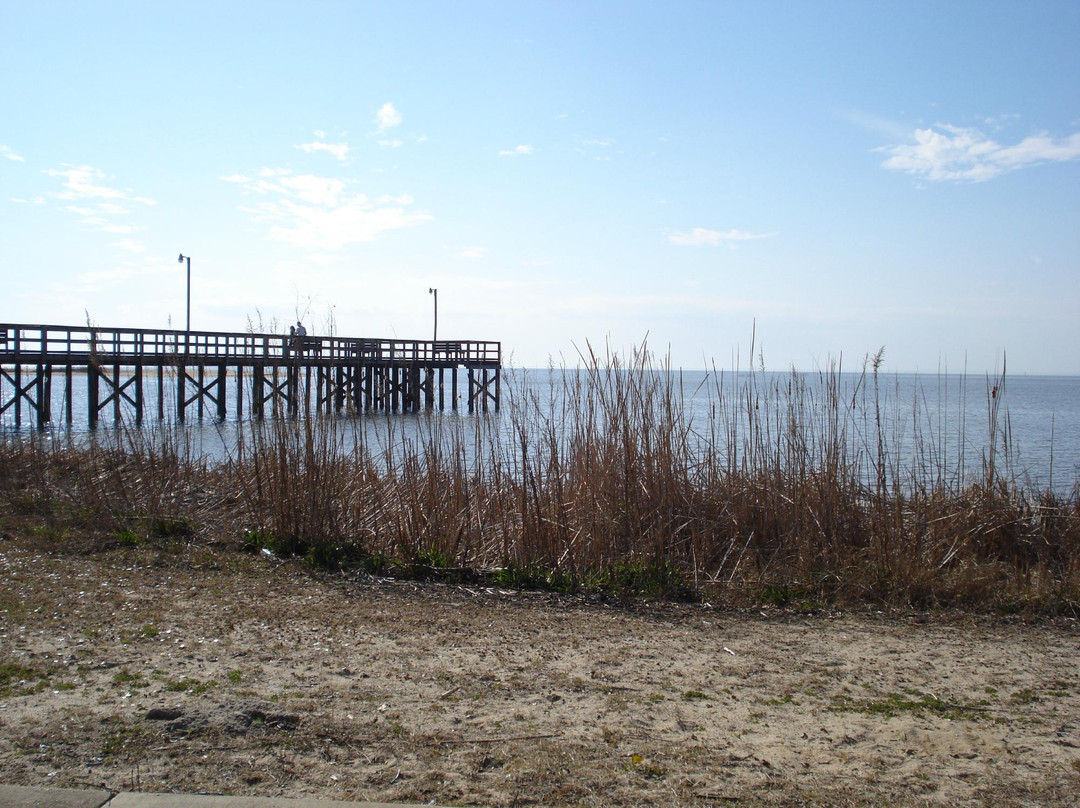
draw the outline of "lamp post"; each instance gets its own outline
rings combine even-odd
[[[187,292],[186,297],[186,331],[190,333],[190,319],[191,297],[191,283],[190,256],[185,256],[181,253],[178,259],[179,264],[186,262],[186,288]]]
[[[429,294],[432,294],[434,298],[434,318],[433,341],[437,341],[438,311],[438,298],[437,289],[433,288],[429,288]]]

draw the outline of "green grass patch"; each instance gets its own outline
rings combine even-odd
[[[184,678],[177,680],[167,680],[165,684],[166,690],[172,692],[189,692],[195,694],[203,694],[217,685],[216,680],[210,680],[207,682],[202,682],[196,679]]]
[[[131,528],[123,528],[115,533],[113,537],[117,543],[123,546],[134,547],[145,545],[147,542],[147,538]]]
[[[627,560],[615,563],[587,578],[584,589],[620,597],[652,597],[667,600],[688,602],[697,600],[696,594],[677,567],[671,561],[648,558]]]
[[[712,697],[700,691],[692,690],[687,690],[682,695],[682,700],[687,701],[713,701]]]
[[[512,562],[489,573],[489,582],[493,585],[509,589],[549,591],[567,594],[575,592],[576,586],[572,576],[560,570],[547,569],[537,564],[520,565]]]
[[[146,732],[142,726],[120,724],[119,719],[115,719],[103,743],[101,754],[106,758],[115,758],[122,757],[138,749],[145,742]]]
[[[0,698],[5,698],[13,696],[27,695],[39,692],[47,687],[49,682],[50,671],[28,666],[15,662],[0,663]]]
[[[910,693],[888,693],[884,698],[868,700],[857,700],[846,698],[831,708],[836,712],[855,712],[891,718],[903,714],[910,714],[918,717],[931,715],[950,720],[977,720],[981,715],[983,704],[961,704],[945,701],[932,694]]]
[[[112,680],[114,684],[125,685],[136,687],[146,686],[147,683],[143,680],[141,674],[127,672],[122,670],[114,675]]]

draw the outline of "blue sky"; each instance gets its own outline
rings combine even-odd
[[[1080,2],[713,2],[707,3],[1,2],[0,47],[0,321],[184,328],[185,277],[176,255],[192,255],[192,328],[209,330],[284,329],[300,315],[315,333],[428,339],[432,324],[432,286],[439,290],[439,338],[498,339],[519,367],[574,360],[586,343],[620,349],[643,342],[681,367],[748,365],[751,337],[766,368],[814,370],[840,359],[851,370],[884,345],[886,369],[993,371],[1006,355],[1010,372],[1080,374]]]

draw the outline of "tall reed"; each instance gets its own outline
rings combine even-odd
[[[16,489],[62,490],[111,512],[167,514],[197,523],[201,534],[243,535],[248,543],[332,566],[362,563],[405,573],[439,569],[490,575],[502,583],[813,605],[857,602],[1046,609],[1075,608],[1080,601],[1080,487],[1067,496],[1026,488],[1016,472],[1002,375],[987,382],[988,449],[979,470],[968,469],[964,439],[945,427],[940,408],[953,406],[939,393],[935,412],[924,394],[902,408],[880,372],[882,353],[868,358],[852,384],[838,363],[811,375],[711,371],[700,388],[684,390],[684,376],[642,348],[627,355],[584,351],[580,367],[508,372],[503,413],[281,418],[246,423],[228,459],[213,465],[183,449],[182,437],[79,450],[10,439],[1,442],[0,492],[9,499]]]

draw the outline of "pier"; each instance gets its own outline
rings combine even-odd
[[[465,382],[464,399],[469,412],[500,409],[501,342],[474,340],[411,340],[119,328],[83,327],[0,323],[0,417],[11,411],[17,427],[26,420],[42,428],[53,422],[53,386],[64,384],[63,412],[55,414],[73,424],[73,389],[85,376],[87,424],[92,428],[110,411],[115,422],[132,410],[136,423],[153,414],[162,421],[170,411],[182,422],[191,414],[225,419],[232,408],[238,420],[247,413],[253,416],[308,413],[416,412],[425,409],[459,409],[459,382]]]

